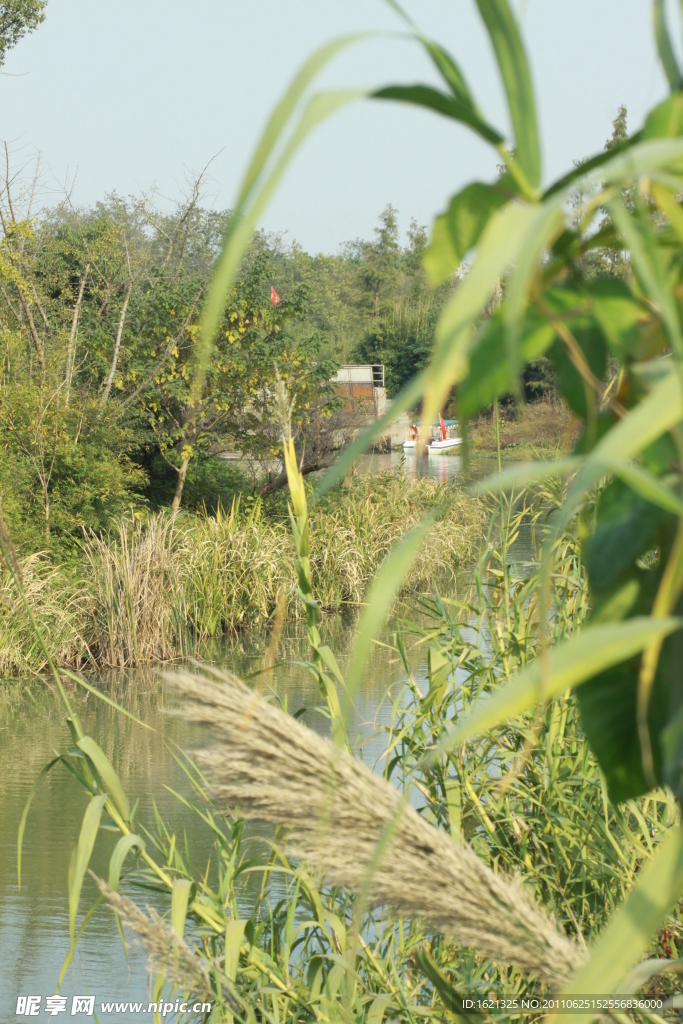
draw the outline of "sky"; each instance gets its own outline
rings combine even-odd
[[[406,39],[402,24],[384,0],[72,0],[49,0],[46,22],[9,53],[0,83],[0,137],[9,143],[13,169],[19,169],[41,153],[43,202],[57,202],[68,187],[76,204],[91,205],[113,190],[124,197],[157,187],[162,204],[180,200],[188,180],[208,163],[204,204],[225,210],[233,205],[242,175],[268,115],[301,62],[319,45],[344,33],[373,33],[348,50],[321,75],[321,87],[364,87],[395,82],[438,81],[420,47]],[[470,181],[496,178],[497,153],[462,127],[430,113],[362,99],[316,130],[292,163],[260,224],[313,252],[335,252],[346,240],[369,238],[386,203],[398,208],[402,233],[413,219],[428,226],[454,193]],[[653,41],[650,0],[516,0],[517,9],[536,87],[545,183],[571,169],[572,161],[602,149],[620,104],[627,105],[630,130],[640,127],[647,111],[668,93]],[[489,42],[472,0],[406,0],[405,7],[423,30],[446,46],[459,62],[481,109],[502,132],[510,134],[504,95]]]

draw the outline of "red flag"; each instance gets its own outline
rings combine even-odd
[[[440,430],[441,438],[440,436],[441,441],[445,441],[447,438],[447,430],[446,425],[440,413],[439,415]]]
[[[272,285],[271,286],[271,307],[281,302],[281,298],[280,297]]]

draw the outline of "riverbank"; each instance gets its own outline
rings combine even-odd
[[[22,560],[25,594],[55,662],[63,667],[122,667],[167,662],[193,654],[196,643],[269,620],[280,598],[297,615],[297,604],[288,600],[296,587],[289,520],[282,502],[235,501],[229,512],[197,516],[158,513],[143,520],[124,517],[108,535],[85,537],[77,564],[64,568],[38,552]],[[404,584],[403,593],[429,590],[435,579],[453,582],[459,571],[474,560],[486,522],[486,508],[457,487],[445,487],[432,479],[407,480],[403,475],[384,473],[365,477],[352,477],[318,504],[311,518],[311,560],[315,593],[324,612],[361,603],[374,574],[393,545],[431,509],[438,507],[440,520],[430,534]],[[38,673],[45,663],[11,575],[5,568],[0,575],[0,676],[15,677]]]
[[[512,406],[501,406],[499,412],[499,422],[501,457],[506,460],[531,461],[535,459],[555,458],[564,450],[569,448],[578,425],[569,408],[563,402],[543,400],[525,405],[519,408]],[[495,417],[492,413],[481,415],[469,425],[468,434],[473,454],[497,455]]]

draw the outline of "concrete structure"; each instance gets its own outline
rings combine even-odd
[[[348,364],[341,367],[333,381],[340,393],[349,397],[351,405],[368,406],[372,403],[375,418],[379,418],[385,412],[386,398],[384,368],[383,364]]]
[[[353,410],[361,414],[366,409],[369,418],[379,419],[391,405],[391,400],[386,397],[384,364],[348,364],[341,367],[333,381],[340,393],[349,397],[349,411]],[[400,447],[408,437],[410,420],[407,414],[401,414],[389,427],[386,434],[377,440],[377,447],[386,449]],[[358,425],[358,430],[366,426],[368,422]]]

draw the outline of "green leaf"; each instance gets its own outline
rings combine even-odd
[[[35,794],[41,783],[55,764],[62,760],[59,756],[48,763],[40,772],[32,786],[22,812],[18,831],[17,842],[17,867],[18,889],[21,889],[21,866],[23,839],[28,814]]]
[[[676,301],[672,291],[667,286],[667,273],[662,261],[661,249],[655,242],[648,224],[638,225],[636,219],[629,214],[620,201],[615,201],[607,205],[612,219],[630,252],[634,272],[645,293],[650,297],[658,309],[672,348],[679,358],[683,357],[683,335]]]
[[[372,443],[374,439],[382,434],[399,415],[416,405],[423,392],[427,373],[423,371],[410,380],[393,401],[390,408],[384,414],[347,446],[323,477],[314,494],[314,502],[321,497],[345,477],[350,468]]]
[[[616,154],[621,154],[643,140],[644,136],[642,129],[610,150],[602,152],[576,166],[574,170],[563,176],[551,185],[544,193],[542,197],[544,201],[557,193],[568,189],[587,175],[610,162]]]
[[[670,39],[665,17],[664,0],[653,0],[653,14],[655,38],[660,59],[671,89],[676,90],[681,89],[681,74]]]
[[[391,100],[422,107],[466,125],[472,129],[481,137],[495,146],[501,145],[503,137],[483,120],[471,103],[466,102],[459,96],[445,93],[431,86],[417,83],[412,85],[395,85],[384,87],[370,94],[370,99]]]
[[[61,985],[78,943],[94,914],[104,900],[103,896],[99,895],[89,909],[85,915],[73,942],[68,951],[62,965],[58,979],[56,988],[56,992],[59,992]]]
[[[497,397],[515,391],[515,382],[507,339],[506,329],[501,312],[497,313],[486,321],[474,339],[469,351],[470,368],[467,377],[459,384],[457,393],[459,414],[464,419],[470,419],[482,409],[490,405]],[[519,349],[519,357],[522,364],[539,357],[547,351],[555,335],[555,327],[545,320],[528,321],[522,333]]]
[[[584,557],[591,587],[598,592],[607,589],[636,558],[652,546],[655,533],[661,524],[664,517],[663,510],[637,495],[623,481],[617,480],[610,484],[600,492],[595,517],[595,526],[586,543]]]
[[[228,293],[236,278],[241,259],[257,224],[290,161],[305,140],[318,124],[352,101],[367,94],[367,90],[339,90],[313,95],[269,172],[265,173],[267,164],[310,82],[338,52],[367,36],[352,35],[322,46],[304,65],[297,74],[268,121],[241,186],[239,195],[223,241],[223,246],[202,311],[199,336],[195,352],[196,364],[192,390],[193,400],[201,399],[212,347]]]
[[[344,703],[343,718],[347,720],[350,707],[356,692],[373,641],[384,624],[401,584],[409,572],[418,553],[434,521],[435,513],[430,513],[399,542],[392,549],[375,576],[366,598],[358,627],[355,645],[347,678],[347,692]]]
[[[656,138],[683,136],[683,96],[679,93],[674,93],[648,113],[641,136],[646,139]]]
[[[177,935],[182,939],[184,934],[184,930],[187,913],[188,905],[195,883],[188,879],[179,878],[174,882],[171,898],[171,920],[172,926]]]
[[[580,685],[610,666],[626,660],[640,652],[654,640],[668,635],[681,627],[681,620],[676,618],[655,619],[643,616],[621,623],[590,626],[574,637],[536,659],[507,682],[479,701],[463,721],[441,739],[429,760],[431,764],[449,750],[460,745],[473,736],[493,728],[539,703],[548,701],[571,687]]]
[[[610,471],[642,498],[661,509],[683,518],[683,502],[679,496],[658,477],[636,464],[611,462]]]
[[[111,889],[118,891],[121,870],[126,857],[133,848],[137,848],[141,854],[145,849],[145,843],[139,836],[133,833],[130,833],[122,836],[118,841],[110,858],[108,884]]]
[[[492,42],[505,90],[515,138],[516,158],[530,186],[535,189],[539,187],[541,176],[541,163],[534,93],[527,59],[515,19],[506,0],[477,0],[477,5]]]
[[[670,830],[658,846],[654,855],[641,869],[632,892],[603,929],[593,947],[588,963],[573,975],[568,984],[562,989],[560,996],[616,993],[633,965],[644,955],[667,915],[678,901],[683,890],[683,830],[678,826]],[[572,1015],[572,1024],[588,1024],[597,1015],[588,1011]],[[558,1014],[552,1014],[547,1018],[548,1024],[562,1024],[564,1017]]]
[[[413,952],[413,957],[419,970],[432,984],[443,1004],[456,1020],[464,1022],[472,1022],[477,1018],[468,1014],[465,1010],[463,996],[448,980],[442,973],[427,951],[424,947],[417,947]]]
[[[84,876],[87,869],[99,827],[102,812],[106,799],[106,795],[99,795],[91,798],[84,816],[77,845],[74,849],[70,863],[68,887],[69,893],[69,924],[71,941],[74,945],[75,924]]]
[[[598,674],[578,689],[577,694],[583,726],[591,748],[598,760],[606,781],[610,799],[617,804],[643,795],[651,789],[644,772],[637,722],[637,699],[640,656],[635,657]],[[662,650],[648,706],[648,723],[655,778],[662,782],[662,761],[659,737],[669,714],[669,695],[665,680],[671,638]],[[654,598],[654,592],[649,593],[649,602],[644,601],[644,587],[635,606],[636,614]],[[628,618],[622,623],[626,628],[634,619]]]
[[[643,399],[609,430],[584,461],[561,508],[555,516],[553,522],[553,532],[548,549],[566,527],[588,492],[597,485],[605,474],[631,460],[679,422],[683,416],[683,403],[681,399],[681,387],[678,372],[670,372],[656,382],[649,395]],[[659,360],[655,362],[659,369],[674,369],[668,360]]]
[[[239,963],[240,952],[247,920],[243,919],[240,920],[230,920],[226,923],[225,944],[225,975],[233,982],[236,980]]]
[[[588,401],[587,388],[596,404],[600,398],[592,390],[572,361],[564,343],[558,337],[550,348],[549,355],[556,372],[558,390],[569,406],[584,420],[588,417]],[[607,355],[602,332],[595,327],[572,331],[589,368],[598,381],[603,380],[606,372],[607,362]]]
[[[273,110],[264,129],[245,174],[235,206],[235,211],[239,211],[244,205],[251,193],[307,88],[328,63],[345,49],[370,37],[368,33],[358,33],[342,37],[325,44],[313,53],[298,70],[284,94]]]
[[[431,422],[440,412],[453,385],[466,377],[468,370],[467,351],[474,323],[481,314],[508,266],[517,260],[529,233],[538,220],[540,207],[522,202],[506,204],[491,217],[482,235],[472,267],[445,307],[438,324],[431,363],[428,368],[422,416],[424,422]]]
[[[384,993],[375,997],[368,1010],[366,1020],[366,1024],[382,1024],[386,1010],[392,998],[391,993]]]
[[[122,817],[127,824],[130,820],[130,809],[128,801],[118,776],[104,753],[95,741],[90,736],[85,736],[76,744],[88,757],[94,766],[104,786],[108,792]]]
[[[451,198],[447,212],[438,217],[433,230],[431,243],[424,256],[424,266],[431,284],[437,285],[448,278],[460,265],[467,254],[478,242],[491,216],[510,199],[510,192],[501,186],[474,182]]]
[[[611,352],[621,361],[630,353],[640,338],[640,329],[651,316],[634,298],[626,283],[616,278],[598,278],[589,285],[590,300],[593,313],[604,335]]]

